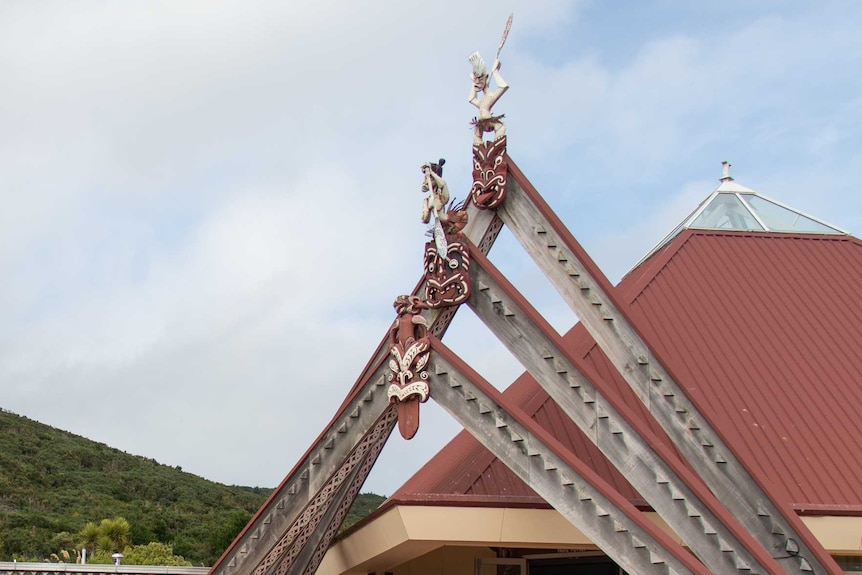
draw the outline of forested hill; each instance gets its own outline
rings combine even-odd
[[[175,553],[198,565],[211,565],[264,501],[270,489],[221,485],[146,458],[129,454],[0,409],[0,560],[45,558],[64,549],[71,550],[79,544],[78,535],[88,522],[98,522],[106,518],[122,517],[129,521],[131,544],[140,546],[154,541],[172,545]],[[370,495],[362,499],[366,507],[374,507],[384,498]]]

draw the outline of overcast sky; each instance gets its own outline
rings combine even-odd
[[[644,0],[620,2],[405,0],[227,1],[7,1],[0,3],[0,407],[226,484],[275,486],[328,422],[393,319],[393,296],[411,290],[421,273],[424,226],[419,222],[421,162],[444,157],[451,192],[463,199],[470,185],[469,53],[479,49],[490,63],[509,13],[515,11],[512,32],[502,54],[502,74],[512,87],[494,109],[507,115],[509,153],[614,282],[717,186],[721,160],[730,160],[738,182],[854,233],[862,230],[862,33],[862,2]],[[458,430],[441,409],[426,403],[418,436],[408,443],[395,433],[364,489],[389,495]],[[519,366],[464,308],[445,341],[501,389],[517,375]],[[563,331],[574,318],[505,234],[491,256]]]

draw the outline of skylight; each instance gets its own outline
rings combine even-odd
[[[848,235],[848,232],[764,196],[735,182],[729,174],[730,163],[723,162],[723,175],[720,180],[721,184],[684,220],[640,261],[637,266],[669,242],[684,229],[727,230],[765,232],[802,233]]]
[[[845,234],[845,232],[778,203],[756,194],[750,194],[742,197],[765,224],[769,231],[794,232],[830,234]]]
[[[716,195],[704,208],[698,216],[686,226],[690,228],[709,229],[721,229],[765,231],[765,227],[759,223],[756,218],[737,194],[726,193]]]

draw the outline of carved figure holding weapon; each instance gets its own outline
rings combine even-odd
[[[429,223],[432,214],[437,221],[445,222],[447,218],[445,208],[450,196],[447,183],[442,177],[442,168],[445,163],[445,159],[440,159],[436,164],[428,162],[424,163],[421,167],[424,178],[421,188],[422,193],[429,193],[428,197],[424,198],[422,206],[421,219],[422,223]]]
[[[498,140],[505,135],[505,127],[502,121],[504,115],[494,116],[491,111],[498,99],[510,88],[499,72],[501,66],[499,55],[506,40],[512,23],[512,15],[510,15],[507,23],[491,69],[491,73],[497,86],[496,90],[491,91],[488,86],[489,76],[485,63],[479,52],[474,52],[468,59],[473,68],[471,75],[471,89],[467,100],[478,108],[478,113],[472,124],[474,128],[474,144],[482,144],[484,132],[494,132],[494,140]]]

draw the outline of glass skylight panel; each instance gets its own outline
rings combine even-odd
[[[757,195],[746,195],[745,199],[771,231],[837,234],[841,232],[790,209],[784,207]]]
[[[684,229],[714,230],[727,230],[786,233],[807,233],[845,235],[848,233],[760,195],[755,191],[738,184],[730,177],[726,168],[720,184],[712,193],[669,234],[662,239],[635,267],[638,266],[666,245]]]
[[[693,228],[759,231],[765,230],[756,220],[735,194],[722,193],[718,195],[705,207],[703,211],[688,227]]]

